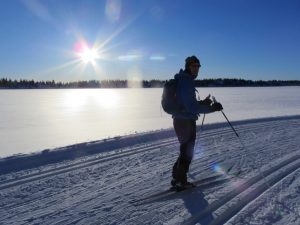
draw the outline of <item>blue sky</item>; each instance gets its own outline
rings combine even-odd
[[[300,0],[143,0],[1,0],[0,5],[0,77],[15,79],[55,80],[59,81],[115,79],[169,79],[184,66],[184,59],[191,54],[199,57],[202,65],[199,78],[239,78],[257,80],[269,80],[273,79],[290,80],[300,78]],[[82,57],[85,47],[96,55],[86,60]]]

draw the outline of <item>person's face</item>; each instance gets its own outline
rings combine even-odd
[[[189,67],[190,72],[194,77],[194,79],[198,76],[199,70],[201,66],[200,64],[196,63],[192,63]]]

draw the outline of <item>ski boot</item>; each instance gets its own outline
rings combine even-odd
[[[196,187],[196,185],[190,182],[176,182],[174,188],[175,186],[175,190],[178,192],[191,188]]]

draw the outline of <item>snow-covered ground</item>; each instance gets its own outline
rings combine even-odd
[[[115,138],[103,141],[86,143],[24,156],[15,156],[0,160],[0,224],[138,224],[271,224],[300,224],[300,115],[292,116],[236,121],[233,124],[241,138],[237,138],[227,123],[205,125],[202,131],[199,126],[195,155],[188,178],[197,183],[198,187],[181,193],[168,192],[171,168],[178,155],[178,143],[172,130],[164,130]],[[224,174],[224,170],[234,164],[229,174]],[[233,176],[237,171],[242,171],[238,176]]]
[[[127,89],[65,89],[43,90],[39,89],[27,90],[0,90],[0,158],[18,154],[25,154],[53,148],[119,136],[168,128],[172,126],[171,116],[163,112],[161,105],[162,88],[129,88]],[[199,88],[199,93],[202,99],[210,93],[222,103],[225,112],[231,121],[300,114],[300,86],[288,87],[262,87],[218,88]],[[221,113],[213,113],[205,118],[205,124],[225,121]]]

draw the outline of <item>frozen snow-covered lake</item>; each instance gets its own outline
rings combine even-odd
[[[26,153],[68,145],[138,132],[168,128],[172,126],[171,118],[160,109],[160,102],[162,89],[70,89],[56,90],[0,90],[0,147],[0,157],[21,153]],[[201,99],[210,93],[215,96],[224,106],[224,111],[231,121],[246,119],[300,114],[300,87],[257,87],[253,88],[199,88]],[[205,124],[224,121],[222,114],[216,113],[206,116]]]

